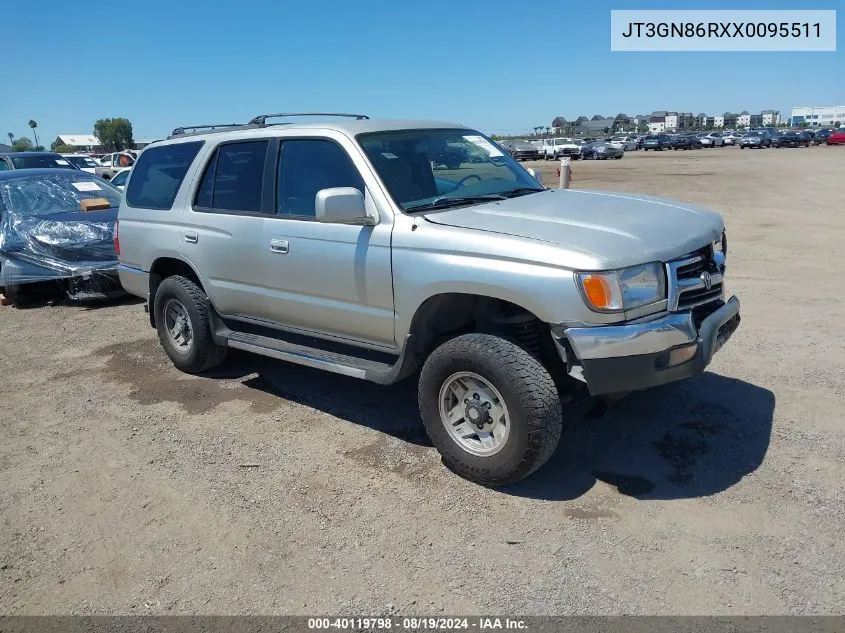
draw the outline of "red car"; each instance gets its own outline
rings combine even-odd
[[[845,144],[845,130],[839,130],[832,133],[827,139],[826,143],[829,145],[841,144]]]

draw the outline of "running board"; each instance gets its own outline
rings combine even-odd
[[[301,345],[278,338],[249,333],[233,331],[219,322],[214,333],[215,339],[229,347],[309,367],[381,384],[391,384],[407,376],[417,368],[419,360],[415,353],[405,353],[412,348],[410,335],[407,340],[402,353],[393,364],[358,357]]]

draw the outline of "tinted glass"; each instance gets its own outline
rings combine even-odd
[[[277,197],[278,213],[285,215],[316,217],[315,202],[316,194],[323,189],[339,187],[353,187],[364,193],[364,184],[359,172],[346,152],[339,145],[327,140],[304,139],[284,141],[281,148],[277,186]]]
[[[85,156],[65,156],[64,159],[73,165],[79,168],[95,168],[99,166],[99,164],[89,157]]]
[[[121,187],[125,185],[129,175],[129,171],[124,171],[116,175],[109,181],[112,185],[116,186],[120,185]]]
[[[218,211],[234,211],[257,212],[261,210],[263,177],[268,141],[264,140],[220,145],[207,167],[199,188],[195,203],[196,207]]]
[[[33,154],[31,155],[13,156],[12,161],[17,169],[42,168],[59,168],[76,169],[65,159],[57,154]]]
[[[0,171],[9,170],[9,167],[5,161],[6,160],[0,160]]]
[[[142,152],[133,170],[133,174],[126,192],[126,201],[129,206],[165,210],[170,209],[183,180],[192,162],[202,145],[202,141],[155,146]]]

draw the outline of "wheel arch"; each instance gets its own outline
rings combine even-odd
[[[150,267],[149,282],[149,304],[148,308],[150,323],[152,327],[156,327],[155,318],[155,296],[158,288],[162,281],[167,278],[175,275],[179,275],[187,278],[194,282],[205,292],[205,288],[199,275],[192,265],[182,259],[170,256],[157,258]]]

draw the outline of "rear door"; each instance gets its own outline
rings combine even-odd
[[[216,309],[224,316],[266,317],[267,312],[266,292],[261,271],[261,244],[264,219],[273,212],[272,187],[264,187],[268,156],[272,156],[278,142],[271,138],[251,138],[221,143],[208,153],[192,198],[187,202],[188,210],[184,216],[180,239],[180,250],[184,258],[192,264],[202,277],[207,293]]]

